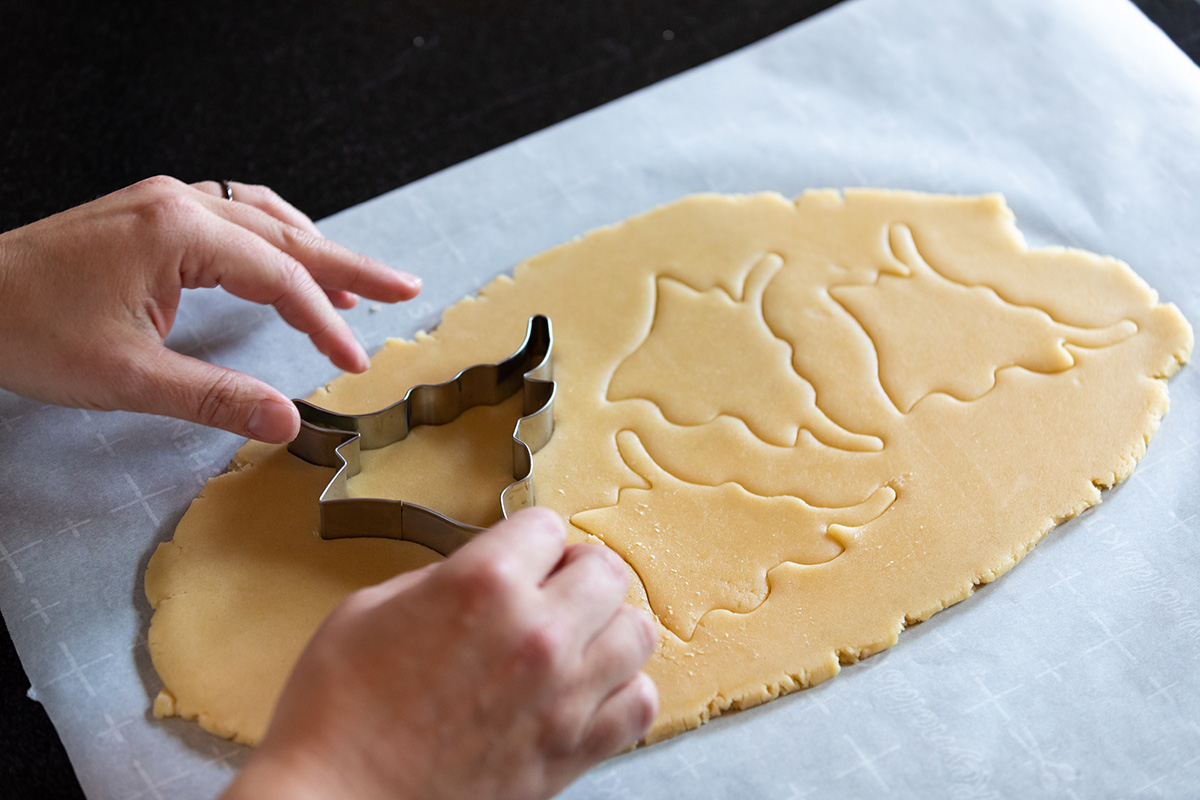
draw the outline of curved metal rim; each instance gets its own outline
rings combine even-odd
[[[501,512],[504,517],[534,503],[532,456],[549,440],[553,432],[553,407],[557,386],[551,377],[553,339],[550,318],[540,314],[529,317],[525,339],[513,354],[500,362],[469,366],[444,383],[412,386],[402,399],[377,412],[362,414],[338,414],[303,400],[293,400],[301,415],[301,432],[288,446],[289,452],[315,465],[338,468],[318,498],[321,514],[320,534],[324,538],[385,538],[416,542],[447,556],[483,529],[460,522],[429,508],[401,500],[347,497],[347,481],[360,471],[359,451],[376,449],[404,439],[415,426],[450,423],[470,407],[499,404],[520,389],[524,392],[523,414],[513,429],[514,481],[501,492]]]

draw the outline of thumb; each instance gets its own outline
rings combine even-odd
[[[168,416],[198,423],[269,443],[289,442],[297,435],[300,423],[298,411],[284,395],[264,382],[238,371],[221,367],[162,348],[142,377],[125,406],[129,410]]]

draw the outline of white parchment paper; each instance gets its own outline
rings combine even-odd
[[[692,192],[776,190],[791,196],[811,187],[874,186],[957,193],[1004,192],[1031,244],[1077,246],[1124,259],[1195,323],[1200,317],[1200,71],[1129,3],[1111,0],[856,0],[735,54],[323,221],[328,236],[427,277],[421,298],[403,307],[357,310],[347,315],[369,349],[437,322],[441,309],[543,248]],[[601,765],[566,792],[569,798],[1030,797],[1195,797],[1200,780],[1200,370],[1191,366],[1171,381],[1172,409],[1133,477],[1081,518],[1061,526],[1001,581],[901,636],[899,645],[821,685]],[[204,481],[221,470],[239,444],[232,436],[162,419],[57,409],[0,393],[0,606],[38,698],[49,708],[89,798],[204,798],[218,793],[248,752],[182,721],[154,721],[147,710],[159,687],[144,645],[149,615],[140,577],[155,545],[166,538]],[[189,295],[171,344],[189,353],[252,372],[299,397],[333,376],[335,370],[270,313],[215,292]]]

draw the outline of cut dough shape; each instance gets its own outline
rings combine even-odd
[[[957,198],[865,190],[809,192],[793,202],[777,195],[689,197],[534,257],[446,312],[435,333],[386,343],[365,375],[340,377],[310,399],[340,412],[365,413],[389,405],[414,384],[439,382],[472,364],[498,361],[519,345],[529,315],[547,314],[555,328],[556,431],[535,459],[537,500],[570,520],[572,538],[604,543],[624,558],[635,578],[629,601],[651,610],[661,623],[661,642],[647,669],[658,685],[662,708],[647,740],[673,736],[729,708],[743,708],[827,679],[845,664],[892,646],[902,628],[963,599],[1013,566],[1051,527],[1100,501],[1100,491],[1129,475],[1167,408],[1166,380],[1190,355],[1193,333],[1184,318],[1119,261],[1075,250],[1028,250],[1000,196]],[[346,593],[439,558],[415,545],[370,539],[326,541],[317,537],[317,496],[331,471],[305,464],[281,447],[250,443],[240,450],[229,472],[210,481],[148,567],[145,590],[155,612],[149,635],[151,653],[164,685],[154,711],[196,719],[208,730],[252,744],[260,739],[288,670],[323,617]],[[499,489],[509,479],[502,452],[519,409],[504,404],[422,432],[368,457],[351,491],[410,499],[460,519],[496,520]]]
[[[734,482],[714,487],[683,482],[652,462],[634,433],[625,430],[618,434],[617,446],[625,463],[645,481],[645,487],[624,487],[615,506],[581,512],[570,518],[573,525],[595,535],[635,565],[653,611],[664,626],[682,640],[689,640],[700,617],[718,607],[743,614],[759,606],[768,596],[768,572],[782,563],[821,564],[838,557],[853,538],[853,529],[879,518],[895,499],[896,492],[884,486],[858,505],[847,508],[814,508],[795,496],[764,497],[750,493]],[[697,536],[689,528],[699,519],[719,536]],[[745,548],[746,541],[754,541],[754,548]]]

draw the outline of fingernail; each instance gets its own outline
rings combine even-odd
[[[247,429],[252,438],[265,442],[278,443],[289,441],[294,437],[297,431],[297,412],[292,404],[265,398],[256,405],[247,423]]]
[[[407,273],[396,271],[395,273],[400,282],[399,289],[401,293],[398,297],[399,300],[410,299],[420,293],[424,283],[420,277]]]

